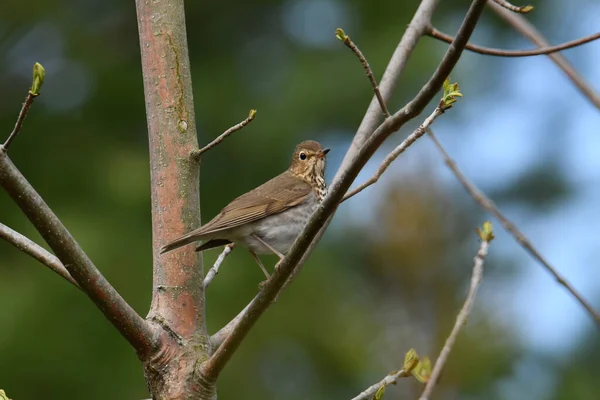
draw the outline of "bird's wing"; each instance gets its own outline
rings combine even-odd
[[[251,191],[235,199],[220,212],[217,216],[194,232],[196,236],[232,228],[264,218],[281,212],[300,204],[311,194],[311,185],[287,171]]]

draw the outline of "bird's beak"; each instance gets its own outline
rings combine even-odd
[[[330,150],[329,148],[325,148],[327,149],[323,149],[319,155],[319,158],[323,159]]]

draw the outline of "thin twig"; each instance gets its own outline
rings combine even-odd
[[[207,151],[214,147],[223,141],[227,137],[233,133],[242,129],[248,124],[255,119],[256,114],[256,110],[251,109],[247,118],[241,122],[231,127],[207,145],[202,148],[194,150],[191,155],[194,159],[199,160],[202,154]]]
[[[438,106],[425,120],[420,126],[389,154],[385,158],[374,175],[368,180],[349,192],[343,197],[342,202],[343,202],[350,198],[377,182],[393,161],[418,139],[425,134],[428,127],[432,124],[434,120],[444,112],[442,108]]]
[[[376,97],[379,103],[381,109],[386,118],[390,117],[390,114],[388,110],[372,70],[366,58],[355,44],[348,35],[346,35],[342,29],[338,28],[336,31],[336,36],[349,48],[353,51],[360,61],[362,65],[365,70],[366,74],[370,81]]]
[[[325,198],[317,208],[276,270],[267,281],[258,295],[249,304],[247,312],[243,314],[237,324],[209,360],[202,364],[202,376],[208,380],[216,380],[223,369],[254,325],[271,304],[298,264],[318,233],[326,222],[334,213],[348,188],[369,159],[384,140],[403,126],[406,122],[420,114],[439,90],[457,62],[477,23],[486,4],[486,0],[473,0],[464,18],[457,34],[455,42],[451,45],[434,73],[414,98],[394,115],[384,121],[366,140],[358,152],[353,152],[352,161],[341,166],[336,181],[331,185]]]
[[[493,0],[495,3],[502,7],[515,13],[523,14],[528,13],[533,10],[534,7],[530,5],[524,6],[517,6],[513,5],[507,1],[505,0]]]
[[[32,257],[65,279],[72,284],[79,288],[78,284],[71,276],[64,266],[57,257],[52,254],[25,236],[0,223],[0,238],[2,238],[26,254]]]
[[[468,43],[465,49],[479,54],[503,57],[524,57],[541,55],[545,55],[572,48],[600,39],[600,32],[554,46],[544,47],[528,50],[506,50],[486,47]],[[429,27],[427,34],[431,37],[448,43],[452,43],[453,37],[442,32],[433,27]]]
[[[511,25],[524,36],[540,47],[547,47],[551,45],[545,37],[525,18],[521,15],[513,13],[498,5],[492,0],[488,0],[488,6],[498,15]],[[600,96],[585,79],[581,76],[564,56],[559,53],[551,53],[547,56],[556,63],[586,97],[593,103],[596,108],[600,109]]]
[[[23,104],[19,114],[13,130],[7,139],[2,146],[6,152],[14,139],[20,131],[24,121],[31,106],[33,102],[37,96],[29,92]]]
[[[481,240],[480,247],[474,259],[474,266],[469,290],[466,300],[457,317],[454,326],[443,347],[436,361],[430,376],[427,382],[423,392],[419,400],[428,400],[434,388],[461,329],[465,323],[473,307],[475,297],[483,276],[483,265],[488,253],[488,249],[493,236],[490,231],[489,235],[480,234]]]
[[[235,245],[233,243],[225,246],[224,250],[219,256],[213,265],[207,273],[203,282],[204,289],[206,289],[211,283],[214,278],[218,273],[221,265],[226,257],[233,249]]]
[[[372,398],[377,392],[381,387],[385,387],[395,383],[400,378],[407,377],[411,376],[411,372],[404,369],[390,374],[389,374],[383,379],[377,383],[372,385],[352,399],[353,400],[367,400]]]
[[[505,230],[509,232],[517,242],[551,274],[556,280],[561,285],[579,302],[593,319],[600,328],[600,315],[592,306],[542,255],[527,238],[510,220],[505,217],[494,203],[472,183],[466,178],[458,168],[455,162],[448,154],[431,130],[428,131],[429,135],[442,156],[444,161],[465,189],[477,203],[499,220]]]

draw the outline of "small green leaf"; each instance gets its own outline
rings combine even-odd
[[[451,83],[449,77],[444,81],[443,88],[443,96],[439,106],[445,109],[452,107],[452,104],[456,102],[458,97],[463,97],[459,87],[458,83]]]
[[[373,398],[375,400],[382,400],[384,396],[386,387],[387,386],[383,385],[379,387]]]
[[[476,230],[478,234],[478,235],[482,241],[488,241],[488,242],[492,241],[495,237],[493,233],[493,229],[491,221],[487,221],[483,223],[482,228],[477,228]]]
[[[249,112],[248,120],[249,119],[251,120],[255,118],[257,111],[256,109],[251,109]]]
[[[347,36],[344,31],[341,28],[337,28],[335,32],[336,37],[343,42],[345,42],[347,38]]]
[[[423,357],[415,367],[412,371],[413,376],[421,383],[426,383],[429,379],[431,375],[432,368],[431,363],[428,357]]]
[[[0,400],[10,400],[6,394],[4,390],[0,389]]]
[[[32,86],[30,90],[30,94],[34,96],[40,95],[39,94],[42,86],[44,82],[45,76],[45,69],[41,64],[36,62],[33,67],[33,81]]]
[[[403,368],[406,372],[409,375],[413,368],[417,365],[419,361],[419,357],[416,351],[416,350],[411,348],[405,355],[404,363]]]

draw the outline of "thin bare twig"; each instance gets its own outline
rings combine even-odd
[[[455,162],[448,154],[431,130],[428,131],[429,135],[436,147],[442,155],[444,161],[465,189],[478,204],[483,208],[499,220],[505,230],[509,232],[517,242],[553,276],[559,284],[563,286],[580,304],[588,313],[592,317],[596,324],[600,327],[600,315],[592,306],[542,255],[519,229],[508,219],[504,215],[494,203],[472,183],[466,178],[458,168]]]
[[[551,45],[545,37],[525,18],[521,15],[516,14],[507,10],[493,2],[493,0],[488,0],[488,6],[498,15],[511,25],[524,36],[540,47],[547,47]],[[547,56],[556,63],[571,80],[580,91],[593,103],[596,108],[600,109],[600,96],[585,79],[581,76],[564,56],[559,53],[551,53]]]
[[[209,359],[202,364],[202,374],[206,380],[215,380],[259,318],[268,308],[303,257],[309,246],[329,218],[334,213],[347,190],[365,164],[384,140],[403,126],[406,122],[420,114],[442,86],[444,81],[458,61],[462,51],[473,31],[485,6],[486,0],[473,0],[457,33],[455,42],[451,45],[434,73],[414,98],[394,115],[384,121],[366,140],[357,152],[352,152],[352,159],[348,164],[343,163],[323,202],[319,205],[283,260],[259,293],[251,302],[232,331]]]
[[[385,387],[396,383],[397,379],[411,376],[411,372],[405,369],[392,373],[388,374],[385,378],[378,382],[372,385],[352,399],[353,400],[368,400],[372,398],[377,392],[381,387]]]
[[[206,289],[211,283],[214,278],[218,273],[221,265],[226,257],[233,249],[235,245],[233,243],[225,246],[224,250],[219,256],[213,265],[207,273],[203,282],[204,289]]]
[[[513,5],[507,1],[505,0],[493,0],[495,3],[502,7],[515,13],[523,14],[528,13],[533,10],[534,7],[530,5],[524,6],[517,6]]]
[[[10,146],[11,143],[20,131],[29,110],[34,100],[39,94],[45,78],[45,69],[41,64],[36,62],[33,67],[33,77],[32,84],[24,103],[23,103],[13,130],[3,145],[0,145],[0,151],[6,152]]]
[[[473,307],[475,297],[483,276],[483,267],[486,256],[487,257],[489,245],[494,236],[491,230],[491,224],[486,223],[482,233],[480,230],[481,245],[474,259],[474,266],[469,290],[465,302],[458,315],[455,324],[442,349],[438,357],[422,394],[419,400],[428,400],[434,388],[461,329],[465,323]],[[486,229],[486,224],[488,224],[489,229]]]
[[[434,110],[417,129],[416,129],[399,145],[390,153],[385,158],[374,175],[369,179],[354,189],[345,194],[341,202],[345,201],[377,182],[393,161],[417,140],[425,134],[427,129],[437,117],[443,114],[443,109],[438,106]]]
[[[71,276],[64,266],[57,257],[52,254],[25,236],[0,223],[0,238],[2,238],[26,254],[32,257],[77,287],[80,288],[76,281]]]
[[[256,109],[251,109],[247,118],[241,122],[231,127],[207,145],[202,148],[194,150],[191,155],[194,159],[199,160],[202,154],[207,151],[214,147],[223,141],[227,137],[233,133],[242,129],[248,124],[255,119],[256,113]]]
[[[386,118],[390,117],[390,114],[388,110],[384,99],[380,91],[372,70],[367,60],[355,43],[351,40],[349,36],[345,34],[341,27],[336,30],[336,37],[342,41],[345,45],[353,51],[360,61],[362,65],[365,70],[366,74],[369,79],[381,109]]]
[[[526,50],[506,50],[486,47],[468,43],[465,49],[479,54],[503,57],[524,57],[541,55],[545,55],[572,48],[600,39],[600,32],[577,39],[559,45],[546,47],[541,47],[536,49]],[[453,37],[442,32],[433,27],[429,27],[427,34],[431,37],[448,43],[452,43]]]
[[[17,135],[20,131],[24,121],[31,106],[33,102],[37,96],[29,92],[23,104],[19,114],[13,130],[7,139],[1,147],[6,151],[7,151],[12,142]]]

